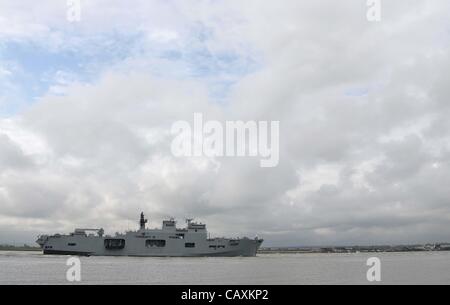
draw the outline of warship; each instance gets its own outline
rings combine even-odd
[[[65,235],[58,234],[38,236],[37,242],[43,250],[43,254],[48,255],[102,256],[125,256],[148,257],[186,257],[209,256],[256,256],[257,251],[264,241],[256,237],[252,239],[246,237],[242,238],[208,238],[208,233],[205,224],[193,222],[193,219],[186,219],[186,228],[177,228],[176,222],[173,218],[163,221],[161,229],[147,229],[146,225],[148,221],[141,212],[139,230],[122,233],[118,233],[114,236],[105,235],[103,229],[77,229],[72,233]]]

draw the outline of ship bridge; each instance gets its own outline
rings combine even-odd
[[[192,221],[194,219],[187,219],[188,227],[187,226],[188,231],[201,232],[206,232],[206,225],[201,223],[197,223]]]
[[[166,231],[175,231],[176,229],[176,222],[172,217],[171,219],[163,221],[162,229]]]

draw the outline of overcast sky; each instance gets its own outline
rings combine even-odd
[[[104,227],[108,233],[136,228],[139,212],[145,211],[153,228],[165,217],[193,217],[207,224],[213,236],[263,236],[266,245],[310,245],[400,243],[450,241],[450,32],[450,1],[382,0],[382,22],[368,22],[366,0],[200,1],[114,1],[108,0],[82,1],[80,22],[68,22],[66,1],[0,0],[0,242],[31,242],[41,233],[71,232],[75,227]],[[202,112],[206,120],[280,120],[280,162],[276,168],[260,168],[258,158],[177,158],[171,154],[171,125],[177,120],[192,121],[194,112]]]

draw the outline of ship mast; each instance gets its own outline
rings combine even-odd
[[[145,227],[148,220],[146,218],[145,220],[144,214],[142,211],[140,218],[140,230],[145,230]]]

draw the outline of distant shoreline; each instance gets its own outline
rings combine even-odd
[[[33,252],[42,251],[42,249],[38,247],[25,247],[7,246],[0,246],[0,251],[26,251]]]
[[[450,251],[450,243],[446,243],[444,244],[411,245],[383,246],[360,246],[338,247],[264,247],[258,250],[258,254],[316,254],[320,253],[324,254],[329,253],[391,253],[414,252],[435,252]],[[39,247],[33,247],[25,245],[23,246],[0,245],[0,251],[17,251],[40,252],[43,250]]]
[[[305,254],[312,253],[391,253],[414,252],[429,252],[450,251],[450,243],[442,243],[438,244],[412,245],[381,246],[350,246],[344,247],[340,246],[336,247],[264,247],[259,249],[258,253],[262,254],[281,253],[279,254],[294,253],[301,253]]]

